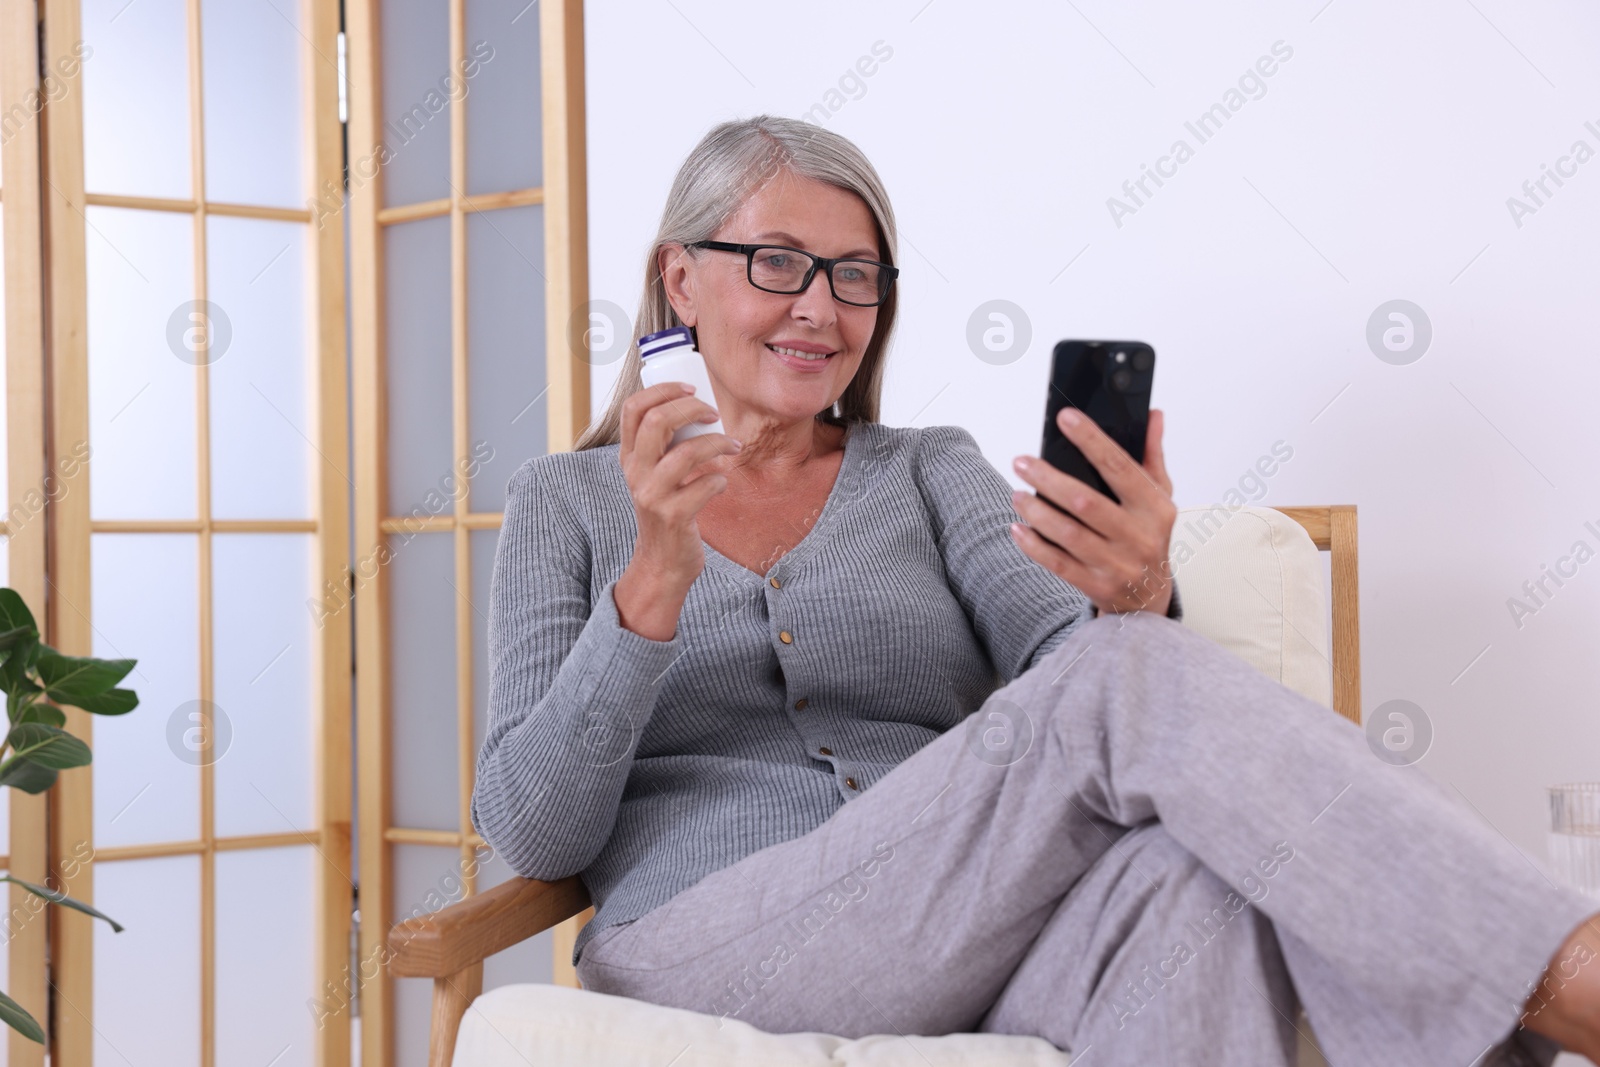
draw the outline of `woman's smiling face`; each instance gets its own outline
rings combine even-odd
[[[708,250],[683,251],[681,245],[663,247],[659,260],[669,298],[682,321],[695,328],[699,351],[704,355],[726,426],[730,414],[742,423],[744,413],[783,424],[810,419],[831,406],[853,378],[872,337],[880,308],[855,306],[836,301],[821,269],[803,294],[776,294],[757,289],[747,279],[747,258],[737,253]],[[743,244],[766,243],[798,248],[826,258],[851,257],[883,260],[873,216],[864,201],[855,193],[783,171],[752,195],[711,239]],[[808,361],[797,353],[828,358]]]

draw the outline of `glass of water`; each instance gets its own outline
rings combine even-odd
[[[1549,857],[1553,870],[1564,883],[1600,900],[1600,782],[1560,784],[1549,788],[1551,820],[1548,841]]]

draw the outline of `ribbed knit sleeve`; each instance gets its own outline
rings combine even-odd
[[[548,465],[563,456],[529,460],[511,480],[492,576],[487,645],[489,671],[488,732],[478,757],[471,809],[473,825],[518,874],[553,881],[578,873],[590,865],[610,837],[641,733],[653,711],[663,674],[683,649],[681,633],[661,643],[621,627],[613,595],[616,581],[607,582],[591,605],[591,546]]]
[[[958,426],[939,426],[922,429],[915,462],[916,481],[933,522],[935,539],[945,566],[947,580],[1004,683],[1009,683],[1066,639],[1073,630],[1091,617],[1088,596],[1025,555],[1009,534],[1009,525],[1018,518],[1011,501],[1011,487],[983,454],[970,432]]]

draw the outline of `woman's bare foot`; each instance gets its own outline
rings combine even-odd
[[[1600,912],[1580,924],[1557,951],[1524,1008],[1522,1023],[1525,1027],[1552,1039],[1568,1051],[1580,1054],[1600,1064]]]

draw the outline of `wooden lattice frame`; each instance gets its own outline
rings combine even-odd
[[[590,418],[589,365],[571,346],[567,323],[587,299],[582,0],[548,0],[539,4],[544,175],[542,187],[468,196],[466,171],[467,117],[464,95],[451,99],[450,197],[384,208],[383,173],[351,190],[354,416],[356,469],[355,537],[356,559],[378,559],[388,536],[398,532],[450,532],[454,549],[453,585],[464,594],[471,586],[471,531],[500,528],[502,513],[472,512],[469,494],[457,494],[451,512],[427,518],[392,516],[386,496],[387,449],[384,231],[391,225],[439,216],[450,219],[452,450],[458,462],[469,455],[466,218],[470,214],[523,205],[544,204],[548,451],[567,451]],[[386,961],[387,920],[393,906],[392,849],[395,844],[444,846],[456,850],[464,893],[477,892],[477,849],[484,844],[471,825],[469,807],[474,775],[472,606],[463,594],[455,601],[457,826],[453,831],[395,826],[390,801],[389,576],[382,566],[362,587],[357,621],[360,868],[362,892],[361,961]],[[379,0],[350,0],[346,7],[350,86],[349,152],[352,160],[375,154],[383,133]],[[393,984],[385,968],[362,966],[363,1065],[388,1067],[394,1040]],[[465,0],[449,0],[449,56],[454,70],[466,56]],[[569,923],[556,933],[553,964],[557,978],[575,982],[569,956],[578,925]]]

